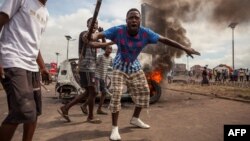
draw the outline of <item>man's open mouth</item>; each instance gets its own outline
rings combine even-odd
[[[139,26],[136,24],[131,24],[132,29],[133,28],[137,28]]]

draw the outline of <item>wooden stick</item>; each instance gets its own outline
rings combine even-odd
[[[97,0],[97,1],[94,13],[90,27],[87,35],[87,39],[90,40],[91,40],[91,36],[94,28],[94,26],[96,22],[97,18],[100,8],[102,1],[103,0]],[[84,46],[81,50],[80,58],[79,61],[81,61],[85,55],[86,54],[86,50],[87,46],[85,43]]]

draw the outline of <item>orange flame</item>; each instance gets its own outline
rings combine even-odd
[[[149,76],[149,79],[156,81],[158,83],[160,83],[163,78],[162,73],[162,69],[157,69],[149,73],[148,78]]]

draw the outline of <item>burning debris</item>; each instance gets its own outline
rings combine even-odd
[[[148,78],[148,79],[153,80],[158,83],[160,83],[162,81],[163,77],[162,73],[163,75],[163,69],[161,68],[156,68],[155,70],[147,74],[146,74]]]

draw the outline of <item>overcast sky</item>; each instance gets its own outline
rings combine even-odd
[[[66,57],[67,49],[67,41],[64,35],[68,35],[77,40],[69,42],[69,58],[76,57],[78,56],[78,38],[81,31],[86,30],[86,20],[93,15],[96,0],[48,0],[47,5],[50,15],[49,22],[41,43],[41,52],[44,58],[45,62],[56,62],[56,52],[60,52],[59,58],[59,62],[63,61]],[[197,56],[193,59],[189,59],[189,65],[190,67],[196,64],[203,66],[208,65],[209,68],[215,67],[219,64],[226,64],[230,66],[232,65],[232,29],[228,28],[228,24],[219,25],[220,29],[213,26],[207,22],[204,17],[207,13],[200,13],[199,18],[193,21],[183,22],[182,24],[187,32],[186,36],[190,39],[193,48],[197,50],[201,53],[201,56]],[[103,0],[103,1],[98,18],[99,24],[106,29],[112,26],[117,25],[124,24],[127,10],[134,7],[140,9],[140,0]],[[250,29],[249,24],[238,24],[235,30],[235,68],[250,68]],[[185,54],[181,58],[175,59],[175,63],[187,63],[187,58]],[[2,4],[3,0],[0,0],[0,5]],[[208,11],[209,13],[209,6]]]

